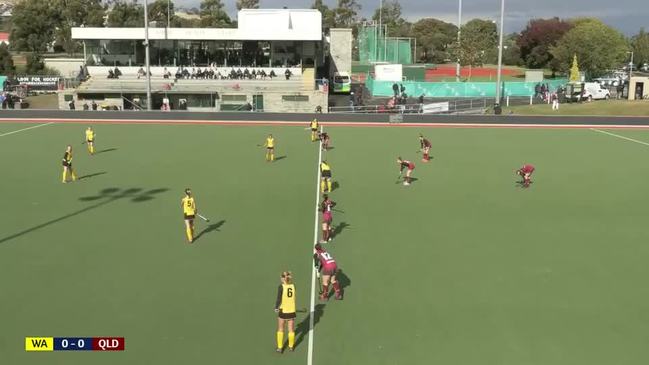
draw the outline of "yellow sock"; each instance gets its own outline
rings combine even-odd
[[[295,332],[289,332],[288,335],[288,347],[292,349],[294,347],[295,341]]]
[[[282,349],[283,347],[283,340],[284,332],[278,331],[276,334],[277,347],[278,349]]]
[[[95,145],[91,146],[90,150],[91,154],[94,154],[95,150],[94,146]]]
[[[271,153],[270,156],[270,160],[273,161],[274,161],[274,153]]]
[[[189,242],[193,241],[193,233],[191,228],[186,228],[186,235]]]
[[[332,190],[332,183],[329,179],[329,181],[327,181],[327,187],[329,192],[333,191]]]
[[[326,185],[325,181],[321,181],[321,192],[324,193]]]
[[[63,170],[62,177],[62,182],[66,182],[66,170]]]
[[[73,181],[76,181],[77,177],[74,171],[72,169],[71,172],[71,176]]]

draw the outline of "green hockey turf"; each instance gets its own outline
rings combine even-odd
[[[648,362],[649,292],[644,282],[649,273],[649,233],[646,216],[649,146],[590,130],[518,129],[441,129],[330,127],[333,149],[322,156],[331,164],[337,188],[330,194],[343,212],[334,212],[335,238],[328,246],[342,269],[340,280],[345,287],[344,301],[316,302],[313,364],[429,364],[460,365],[581,364],[585,365],[636,364]],[[272,309],[280,271],[290,269],[296,275],[298,308],[309,308],[318,150],[303,127],[140,125],[96,125],[98,154],[90,157],[81,143],[85,126],[53,124],[1,137],[3,215],[0,226],[0,364],[306,364],[308,356],[308,314],[298,314],[297,352],[279,355],[274,352],[275,316]],[[32,353],[24,350],[25,336],[126,337],[126,351],[117,353],[74,352]],[[185,243],[180,201],[184,187],[192,187],[200,212],[211,219],[211,223],[197,222],[197,231],[203,233],[192,246]],[[60,162],[66,143],[75,146],[74,164],[81,181],[62,185]],[[415,181],[409,188],[397,183],[399,155],[416,163]],[[524,163],[537,166],[531,188],[518,188],[513,170]],[[433,159],[427,165],[419,160],[417,135],[422,131],[433,143]],[[261,145],[269,132],[276,137],[278,162],[266,163]],[[609,131],[617,135],[649,143],[649,131]],[[0,124],[0,135],[28,127],[24,124]]]

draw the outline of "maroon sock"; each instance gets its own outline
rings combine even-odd
[[[428,153],[425,153],[424,156],[424,160],[429,160],[429,156]]]
[[[339,295],[340,295],[340,286],[339,282],[335,282],[334,284],[333,282],[333,286],[336,294]]]
[[[323,288],[323,291],[322,296],[326,298],[327,296],[328,298],[329,290],[328,285],[323,285],[322,290]]]
[[[328,230],[323,230],[322,233],[323,231],[322,238],[323,236],[323,241],[327,241],[328,237]]]

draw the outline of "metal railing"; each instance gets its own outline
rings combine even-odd
[[[362,106],[353,106],[329,107],[329,113],[375,113],[398,114],[424,114],[426,105],[435,104],[447,104],[447,106],[440,111],[427,114],[483,114],[489,109],[493,107],[494,101],[492,98],[471,98],[469,99],[460,99],[428,100],[424,103],[410,104],[398,104],[390,107],[386,104],[381,104]]]

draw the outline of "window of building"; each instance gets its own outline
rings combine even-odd
[[[307,102],[309,101],[309,97],[306,95],[283,95],[282,97],[282,101],[289,102]]]

